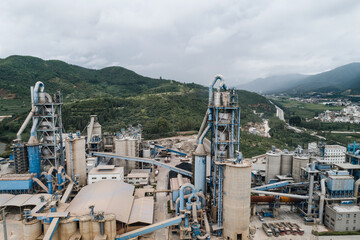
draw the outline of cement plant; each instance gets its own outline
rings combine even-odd
[[[120,129],[116,132],[104,132],[97,115],[88,116],[86,131],[64,132],[62,111],[63,99],[60,91],[48,92],[44,83],[39,81],[30,86],[31,109],[12,143],[12,153],[9,159],[2,159],[0,177],[1,239],[50,240],[81,240],[170,239],[224,239],[228,240],[263,239],[322,239],[315,233],[328,231],[345,232],[355,232],[360,230],[360,208],[358,203],[360,179],[360,144],[351,141],[347,146],[328,145],[324,142],[310,142],[307,148],[300,147],[291,151],[274,147],[261,155],[245,159],[242,154],[240,124],[241,110],[239,106],[237,92],[227,86],[222,75],[216,75],[210,84],[207,110],[197,134],[178,136],[145,141],[141,125],[135,122],[127,128]],[[30,129],[30,139],[23,139],[25,129]]]

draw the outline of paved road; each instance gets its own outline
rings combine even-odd
[[[284,115],[284,111],[276,105],[271,101],[269,99],[269,102],[275,106],[277,111],[276,114],[276,115],[280,120],[285,121]]]
[[[358,235],[351,235],[347,236],[319,236],[318,239],[321,240],[353,240],[357,239],[356,240],[360,239],[360,236]]]

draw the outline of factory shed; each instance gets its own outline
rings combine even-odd
[[[142,197],[144,198],[135,199],[132,208],[128,223],[129,225],[132,224],[138,223],[151,224],[153,223],[154,201],[153,197]]]
[[[16,195],[10,194],[0,194],[0,207],[3,207],[6,202],[7,202],[15,196]]]
[[[73,200],[67,209],[71,215],[76,216],[88,215],[90,211],[89,207],[94,205],[94,213],[102,211],[106,214],[115,214],[116,220],[126,224],[130,216],[134,198],[133,194],[134,190],[134,186],[117,180],[104,180],[92,184],[85,187],[81,189],[81,190]]]
[[[15,195],[15,196],[5,203],[3,205],[4,207],[11,206],[19,207],[23,206],[24,203],[29,200],[32,196],[31,194],[18,194],[20,195]]]

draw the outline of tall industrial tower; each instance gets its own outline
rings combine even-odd
[[[32,104],[36,107],[36,111],[33,117],[33,122],[37,122],[36,132],[37,138],[41,143],[41,166],[53,166],[57,169],[60,165],[64,166],[63,146],[62,135],[62,117],[61,111],[62,101],[60,92],[59,91],[54,94],[54,100],[47,92],[38,92],[38,99],[32,97]],[[34,90],[32,87],[31,91],[34,92]],[[37,94],[35,92],[33,96]]]
[[[211,124],[211,156],[212,180],[214,188],[213,187],[212,197],[213,205],[217,207],[217,223],[219,228],[221,228],[223,219],[222,215],[223,211],[223,197],[224,165],[226,159],[232,159],[236,158],[236,154],[239,150],[240,132],[240,108],[238,104],[238,99],[235,90],[228,90],[221,76],[216,75],[209,89],[208,123]],[[214,89],[214,87],[217,81],[220,82],[218,87]]]
[[[218,233],[220,236],[223,225],[223,194],[224,172],[225,165],[230,162],[238,159],[240,135],[240,108],[238,104],[238,98],[236,92],[227,88],[221,75],[216,75],[213,80],[209,88],[209,99],[208,110],[206,114],[202,125],[199,132],[199,146],[195,153],[195,186],[198,191],[202,191],[204,183],[200,182],[200,179],[205,179],[199,171],[201,168],[203,152],[202,148],[204,138],[210,131],[211,151],[211,174],[210,178],[211,182],[210,186],[211,208],[212,218],[217,221]],[[220,84],[215,88],[217,82]]]

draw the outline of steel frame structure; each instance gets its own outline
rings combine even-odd
[[[48,165],[57,168],[60,166],[64,166],[63,145],[62,132],[62,117],[61,108],[62,104],[60,92],[57,92],[53,103],[37,103],[33,105],[36,106],[37,110],[33,118],[38,118],[38,124],[36,130],[37,138],[41,143],[41,167]]]
[[[213,188],[212,193],[212,199],[213,205],[217,207],[217,225],[220,230],[219,236],[221,235],[221,231],[223,219],[223,195],[224,165],[226,159],[234,159],[236,156],[236,151],[239,151],[240,137],[240,108],[238,104],[238,98],[235,89],[231,91],[229,105],[227,106],[221,106],[209,105],[209,113],[213,115],[209,117],[209,125],[211,125],[211,158],[212,180],[212,184]],[[219,138],[220,134],[225,134],[227,140],[222,140]],[[231,116],[227,119],[221,116],[227,116]]]

